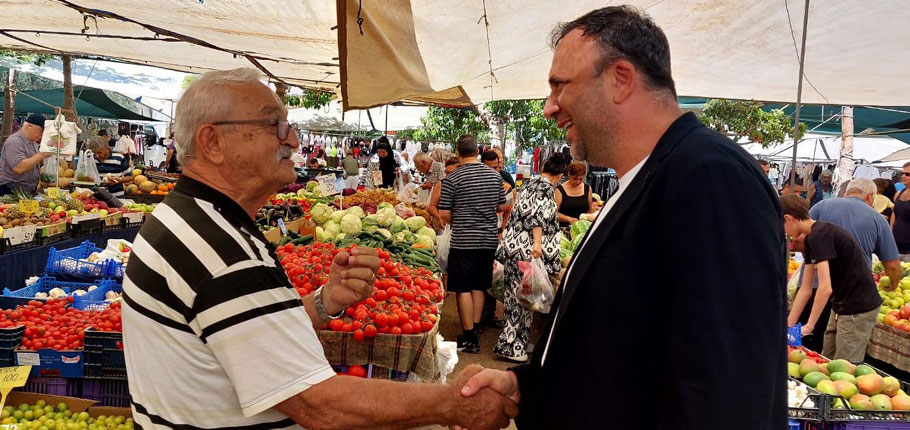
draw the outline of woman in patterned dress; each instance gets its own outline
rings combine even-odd
[[[554,190],[566,170],[566,157],[558,152],[546,162],[540,176],[530,179],[518,188],[516,202],[496,254],[496,258],[504,267],[505,291],[504,297],[505,313],[505,327],[493,349],[494,353],[504,358],[519,362],[528,361],[527,349],[533,315],[531,310],[526,309],[518,303],[517,293],[521,283],[522,274],[518,267],[518,261],[529,261],[533,258],[541,258],[549,274],[554,275],[561,269],[559,248],[557,208]]]

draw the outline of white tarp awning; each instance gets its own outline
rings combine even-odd
[[[113,58],[194,73],[259,64],[273,75],[292,84],[332,91],[342,88],[345,108],[372,107],[403,99],[468,106],[494,99],[544,98],[548,93],[547,74],[552,54],[547,44],[548,34],[558,22],[570,20],[604,5],[604,1],[586,0],[569,1],[391,0],[383,1],[329,0],[158,0],[152,4],[137,0],[22,0],[4,3],[0,21],[0,49],[44,50]],[[631,4],[645,9],[668,34],[679,95],[792,102],[796,96],[799,42],[802,30],[803,0],[766,1],[732,0],[626,0]],[[803,102],[842,105],[910,105],[910,55],[906,55],[910,34],[910,10],[904,0],[814,0],[810,9]]]
[[[841,136],[836,136],[817,134],[810,134],[800,140],[797,150],[797,160],[805,162],[835,162],[840,158]],[[881,161],[894,152],[908,147],[906,143],[889,137],[879,136],[854,136],[853,160],[872,163]],[[762,148],[760,144],[753,143],[746,144],[742,147],[755,157],[771,160],[788,161],[792,160],[793,152],[793,141],[790,140],[768,148]]]

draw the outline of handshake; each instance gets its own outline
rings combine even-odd
[[[455,430],[474,430],[497,429],[508,427],[511,419],[517,416],[520,397],[517,380],[514,373],[510,372],[484,368],[478,365],[470,365],[459,374],[454,384],[454,388],[460,397],[455,414],[455,421],[460,424],[449,427]]]

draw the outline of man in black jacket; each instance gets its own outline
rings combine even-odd
[[[468,380],[461,394],[471,396],[478,387],[489,386],[519,402],[518,429],[644,428],[661,429],[780,429],[786,425],[785,289],[786,259],[782,214],[776,193],[752,158],[729,139],[707,128],[691,113],[683,114],[678,107],[670,66],[669,43],[659,26],[631,7],[606,7],[557,28],[553,33],[554,56],[549,76],[551,91],[544,112],[566,130],[574,158],[617,170],[621,186],[602,211],[570,265],[530,363],[505,372],[485,368]]]

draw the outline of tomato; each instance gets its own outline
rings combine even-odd
[[[413,332],[413,328],[411,324],[409,323],[403,323],[400,327],[401,334],[405,334],[405,335],[414,333]]]
[[[434,323],[427,321],[421,321],[421,330],[424,332],[429,332],[434,327]]]
[[[377,334],[377,330],[375,326],[371,324],[369,324],[364,327],[363,333],[364,332],[365,337],[370,338],[374,338]]]
[[[399,327],[392,327],[389,331],[389,333],[394,335],[398,335],[402,334],[402,329]]]
[[[364,330],[358,329],[353,332],[353,338],[357,341],[363,341],[365,336]]]
[[[357,365],[352,365],[348,370],[347,374],[351,376],[365,378],[367,377],[367,372],[365,368],[361,366]]]
[[[385,327],[389,325],[389,316],[385,314],[379,313],[381,314],[377,314],[375,321],[380,327]]]
[[[399,315],[394,313],[388,315],[388,325],[394,327],[399,325]]]
[[[329,326],[332,331],[341,331],[341,330],[344,325],[344,321],[340,319],[334,319],[329,322]]]

